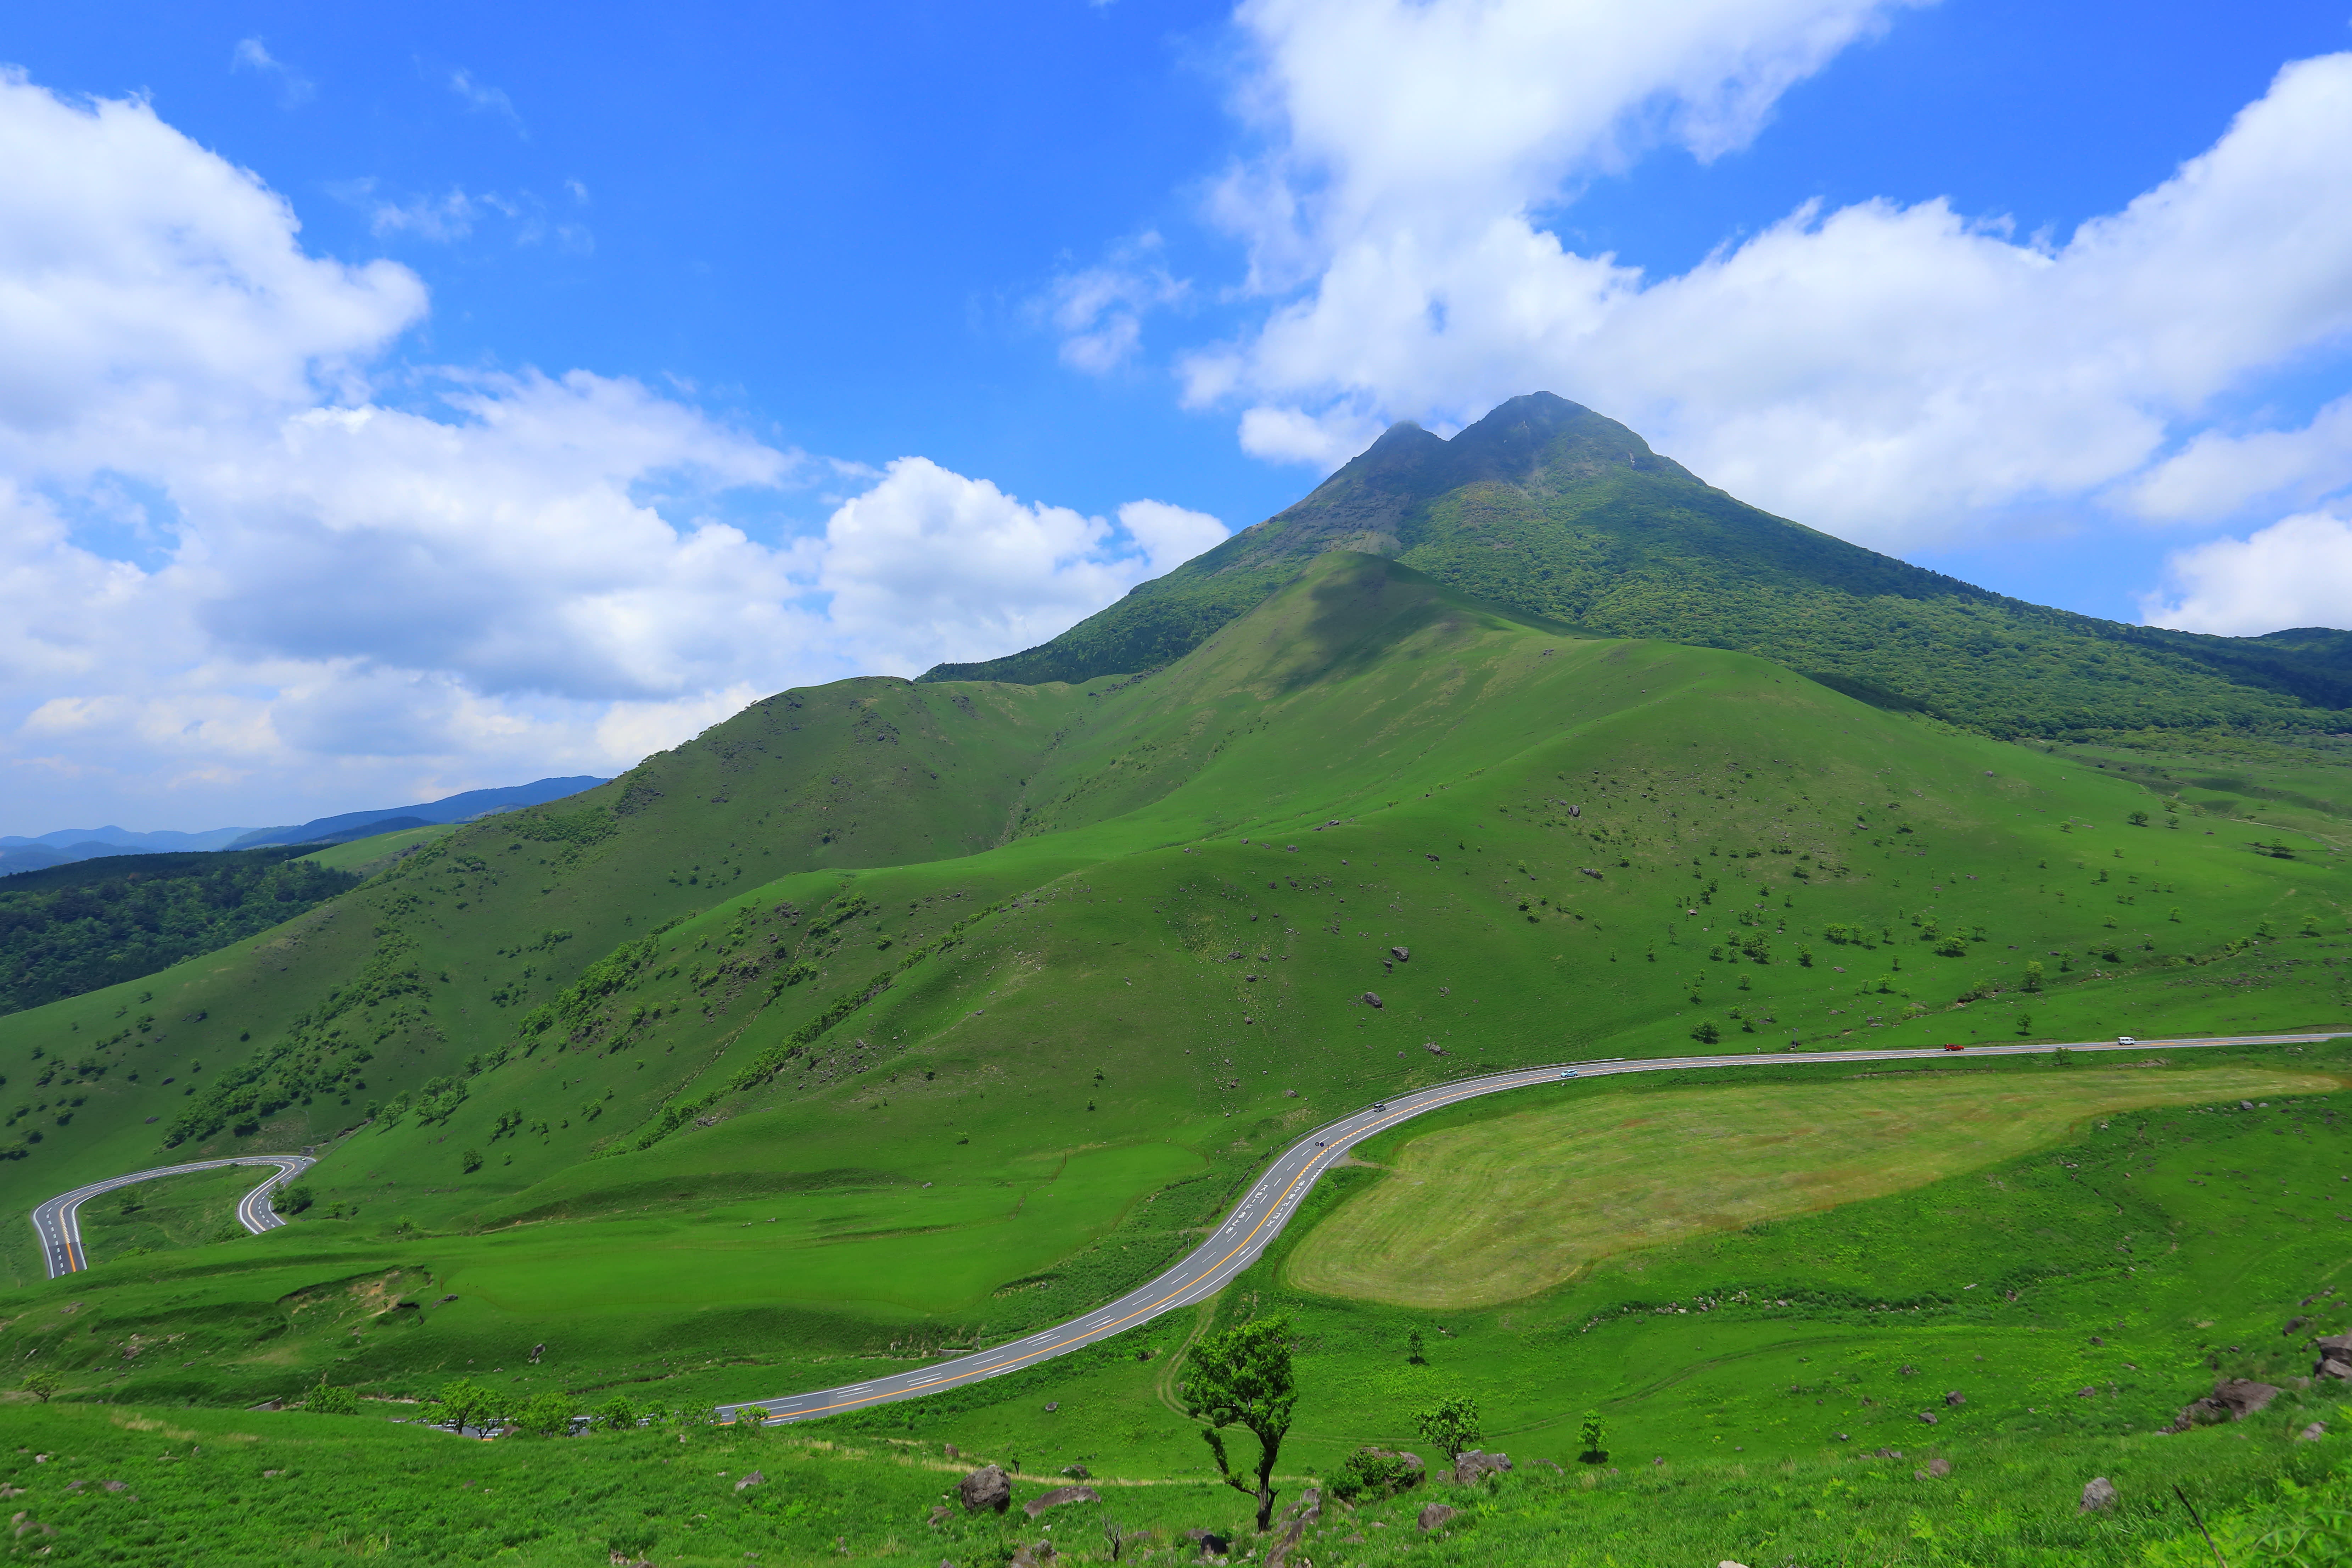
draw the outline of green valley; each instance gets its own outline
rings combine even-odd
[[[16,1466],[33,1512],[121,1557],[172,1540],[224,1563],[369,1553],[394,1560],[1004,1562],[1042,1523],[929,1510],[977,1455],[1016,1468],[1024,1500],[1083,1465],[1104,1499],[1051,1513],[1061,1558],[1130,1562],[1194,1527],[1250,1533],[1176,1393],[1188,1344],[1271,1314],[1289,1321],[1302,1396],[1279,1468],[1286,1509],[1369,1443],[1442,1460],[1412,1415],[1449,1393],[1475,1398],[1510,1475],[1322,1509],[1313,1562],[1815,1561],[1863,1540],[1868,1562],[2126,1562],[2194,1540],[2171,1483],[2218,1516],[2263,1518],[2332,1462],[2301,1430],[2341,1416],[2306,1342],[2343,1331],[2352,1041],[2176,1050],[2168,1036],[2352,1033],[2352,784],[2340,633],[2228,641],[2117,628],[1985,595],[1738,506],[1594,414],[1522,399],[1453,441],[1397,430],[1307,500],[1045,646],[983,668],[782,691],[580,796],[318,853],[331,895],[157,972],[0,1016],[0,1184],[13,1211],[111,1174],[247,1152],[318,1151],[293,1224],[221,1238],[238,1173],[173,1178],[85,1212],[89,1271],[52,1282],[21,1220],[0,1246],[0,1348],[50,1381],[9,1413],[82,1473],[138,1469],[142,1514]],[[1088,1313],[1192,1250],[1276,1153],[1335,1116],[1412,1089],[1511,1067],[1700,1052],[1747,1055],[1754,1066],[1544,1084],[1420,1118],[1357,1148],[1251,1270],[1208,1304],[992,1383],[766,1433],[698,1423],[714,1404],[859,1382]],[[482,1446],[391,1425],[459,1379],[588,1413],[618,1397],[655,1425]],[[2146,1052],[1796,1065],[1787,1052],[2107,1040],[2131,1035]],[[2261,1418],[2156,1435],[2225,1374],[2280,1390]],[[223,1487],[276,1533],[232,1543],[188,1510]],[[384,1491],[299,1523],[271,1485]],[[320,1385],[360,1393],[357,1415],[242,1407],[303,1399]],[[2120,1513],[2074,1511],[2095,1475],[2122,1489]],[[1607,1463],[1582,1461],[1587,1410],[1611,1433]],[[1435,1498],[1462,1514],[1425,1540],[1415,1510]]]

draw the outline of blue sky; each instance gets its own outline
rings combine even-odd
[[[1392,417],[1450,430],[1509,394],[1545,386],[1624,419],[1711,480],[1785,515],[2030,599],[2234,634],[2332,621],[2352,602],[2352,66],[2347,7],[1691,0],[1634,7],[1523,0],[1263,0],[1235,7],[1072,0],[1022,7],[395,7],[85,5],[16,16],[1,37],[0,445],[0,832],[278,822],[550,773],[614,770],[779,686],[991,655],[1039,640],[1233,529],[1280,510]]]

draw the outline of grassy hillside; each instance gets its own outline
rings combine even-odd
[[[1850,544],[1747,506],[1657,454],[1626,426],[1546,393],[1512,399],[1448,442],[1408,423],[1397,426],[1297,505],[1236,535],[1044,646],[985,663],[938,667],[924,680],[1076,681],[1161,667],[1264,599],[1325,550],[1362,550],[1391,556],[1450,586],[1525,613],[1607,633],[1757,652],[1884,707],[1917,710],[2000,737],[2054,736],[2142,728],[2343,731],[2352,700],[2352,633],[2311,627],[2250,638],[2224,638],[2119,624],[2019,602]]]
[[[401,1319],[435,1331],[336,1342],[386,1376],[556,1335],[598,1342],[601,1375],[672,1375],[679,1359],[755,1358],[762,1388],[815,1375],[826,1357],[992,1337],[1109,1296],[1169,1258],[1265,1152],[1318,1118],[1407,1084],[1575,1055],[1679,1052],[1710,1033],[1734,1048],[2332,1025],[2344,1019],[2345,876],[2328,840],[2199,815],[2113,772],[1882,711],[1738,653],[1561,635],[1465,600],[1379,556],[1338,553],[1151,680],[1033,688],[864,681],[779,696],[558,812],[521,812],[443,837],[299,921],[156,976],[0,1021],[10,1111],[0,1181],[17,1207],[93,1176],[215,1153],[322,1144],[314,1216],[277,1236],[211,1249],[200,1293],[225,1321],[333,1280],[427,1274],[460,1300]],[[164,1381],[173,1397],[274,1385],[289,1366],[287,1347]],[[38,1270],[28,1227],[0,1254],[23,1285]]]

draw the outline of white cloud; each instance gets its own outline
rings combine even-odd
[[[1889,6],[1802,0],[1689,0],[1637,7],[1510,0],[1251,0],[1237,15],[1253,51],[1241,110],[1270,138],[1268,151],[1229,174],[1212,210],[1244,241],[1265,314],[1234,341],[1192,353],[1180,364],[1188,405],[1239,406],[1241,444],[1259,456],[1328,468],[1391,418],[1456,425],[1517,393],[1549,388],[1624,420],[1713,481],[1766,507],[1881,547],[1902,549],[1979,530],[2006,509],[2117,496],[2147,515],[2212,520],[2250,500],[2264,463],[2279,493],[2305,502],[2347,483],[2336,410],[2299,437],[2192,440],[2213,402],[2352,335],[2352,54],[2291,64],[2208,152],[2125,207],[2054,243],[2027,242],[1938,201],[1801,210],[1673,277],[1571,251],[1538,216],[1574,200],[1579,182],[1661,142],[1708,157],[1754,136],[1784,89],[1882,22]]]
[[[2341,516],[2316,512],[2290,517],[2242,539],[2222,539],[2174,554],[2168,564],[2176,592],[2148,597],[2142,607],[2147,624],[2227,636],[2251,636],[2289,627],[2319,626],[2352,629],[2352,527]]]
[[[96,816],[183,827],[290,819],[556,773],[617,771],[792,683],[1002,654],[1050,636],[1223,532],[1215,520],[1156,501],[1120,508],[1120,524],[1014,498],[917,458],[873,472],[777,448],[640,382],[590,374],[494,375],[410,367],[374,380],[388,348],[425,312],[423,285],[396,265],[343,266],[305,255],[291,209],[254,178],[181,137],[142,102],[66,103],[13,74],[0,80],[0,765],[14,832]],[[780,513],[816,480],[858,486],[820,534],[798,531]]]
[[[248,70],[276,78],[279,85],[279,101],[282,108],[295,108],[315,97],[315,86],[309,79],[289,65],[273,57],[259,37],[248,37],[238,41],[232,53],[231,69]]]
[[[1144,576],[1159,576],[1223,542],[1229,534],[1224,523],[1214,516],[1154,500],[1139,500],[1122,504],[1117,510],[1118,521],[1146,555]]]
[[[1129,589],[1224,537],[1224,528],[1215,519],[1156,501],[1128,502],[1119,515],[1141,553],[1124,552],[1108,521],[1064,508],[1020,501],[984,479],[966,479],[919,457],[894,460],[873,488],[840,506],[827,524],[818,585],[832,594],[832,624],[863,650],[869,668],[910,675],[939,662],[964,662],[1009,653],[1049,639]]]
[[[478,111],[492,113],[507,120],[520,134],[528,134],[519,112],[504,89],[477,80],[469,71],[461,68],[452,69],[446,79],[448,89],[470,108]]]
[[[2303,428],[2288,431],[2266,430],[2236,436],[2214,429],[2199,433],[2181,451],[2154,467],[2127,487],[2123,500],[2137,514],[2160,521],[2199,521],[2229,515],[2253,502],[2284,496],[2290,503],[2309,501],[2352,484],[2352,395],[2328,403]]]
[[[1103,375],[1131,358],[1140,342],[1141,319],[1147,311],[1184,300],[1190,286],[1170,275],[1160,256],[1162,242],[1157,233],[1147,233],[1132,243],[1117,247],[1105,263],[1058,278],[1051,290],[1050,312],[1054,326],[1064,335],[1059,355],[1065,363],[1089,374]]]

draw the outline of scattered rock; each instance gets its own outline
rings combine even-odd
[[[1490,1454],[1473,1449],[1463,1452],[1454,1462],[1453,1479],[1455,1485],[1471,1485],[1490,1474],[1508,1472],[1513,1469],[1512,1462],[1507,1455],[1500,1453]]]
[[[1075,1463],[1063,1468],[1062,1474],[1081,1481],[1091,1479],[1090,1472],[1083,1463]]]
[[[1231,1544],[1230,1539],[1205,1529],[1193,1529],[1181,1531],[1181,1538],[1192,1543],[1198,1548],[1200,1559],[1204,1561],[1212,1556],[1223,1556],[1230,1553]]]
[[[1074,1503],[1100,1501],[1099,1496],[1093,1489],[1084,1486],[1072,1486],[1055,1489],[1024,1504],[1025,1513],[1033,1519],[1054,1508]]]
[[[1902,1451],[1883,1447],[1873,1451],[1870,1457],[1874,1458],[1901,1459],[1904,1456]]]
[[[1958,1391],[1949,1391],[1944,1396],[1944,1403],[1947,1407],[1958,1407],[1966,1405],[1966,1395]]]
[[[2086,1386],[2076,1391],[2076,1397],[2084,1398],[2093,1397],[2095,1394],[2095,1387]]]
[[[1383,1003],[1377,994],[1368,991],[1363,993],[1360,999],[1363,1004],[1377,1009],[1383,1007]]]
[[[1309,1488],[1276,1524],[1276,1540],[1265,1556],[1264,1568],[1286,1568],[1292,1552],[1296,1552],[1307,1531],[1319,1521],[1321,1499],[1318,1489]]]
[[[929,1525],[937,1526],[943,1523],[954,1517],[954,1510],[949,1505],[943,1503],[933,1506],[927,1521]]]
[[[1008,1564],[1008,1568],[1040,1568],[1057,1560],[1052,1542],[1048,1539],[1038,1542],[1034,1546],[1025,1545],[1016,1549]]]
[[[1447,1054],[1443,1047],[1433,1042],[1424,1042],[1424,1049],[1433,1055],[1442,1057]]]
[[[2088,1513],[2111,1510],[2118,1499],[2116,1490],[2108,1479],[2103,1477],[2093,1479],[2083,1489],[2078,1513]]]
[[[2098,1335],[2089,1336],[2088,1342],[2093,1346],[2102,1346],[2104,1342]]]
[[[1001,1513],[1006,1510],[1011,1501],[1012,1490],[1009,1479],[1001,1467],[992,1463],[968,1473],[959,1484],[958,1492],[962,1505],[969,1513],[988,1510]]]
[[[2311,1442],[2319,1440],[2326,1433],[2326,1424],[2322,1422],[2313,1422],[2298,1434],[2296,1440],[2300,1442]]]
[[[1927,1425],[1934,1426],[1938,1424],[1938,1417],[1933,1412],[1917,1412],[1917,1417],[1920,1422]]]
[[[108,1479],[101,1482],[103,1489],[110,1493],[124,1491],[128,1484],[117,1479]]]
[[[763,1484],[765,1479],[762,1473],[756,1469],[746,1474],[734,1483],[734,1490],[740,1492],[751,1487]]]
[[[1432,1502],[1420,1510],[1417,1522],[1421,1531],[1425,1533],[1433,1531],[1457,1516],[1457,1510],[1450,1506],[1441,1503]]]
[[[1940,1479],[1949,1476],[1953,1468],[1948,1459],[1939,1457],[1931,1458],[1927,1467],[1928,1473],[1932,1478]]]
[[[1049,1401],[1044,1406],[1045,1413],[1054,1413],[1058,1411],[1058,1401]]]
[[[1394,961],[1400,963],[1409,962],[1410,952],[1408,948],[1401,946],[1392,946],[1390,951]]]
[[[2352,1333],[2321,1337],[2315,1342],[2318,1358],[2313,1368],[2313,1374],[2352,1380]]]
[[[2290,1337],[2310,1320],[2303,1317],[2296,1317],[2289,1320],[2281,1331],[2283,1337]]]
[[[956,1446],[951,1443],[942,1444],[944,1458],[952,1459],[960,1458],[960,1451]]]
[[[542,1342],[534,1345],[529,1355],[530,1363],[535,1364],[539,1363],[546,1349],[546,1345]]]
[[[29,1534],[36,1534],[55,1537],[58,1533],[55,1527],[31,1517],[28,1510],[16,1513],[10,1521],[15,1538],[20,1540]]]
[[[1905,1376],[1910,1376],[1916,1375],[1916,1370],[1914,1366],[1906,1364],[1898,1368],[1898,1375]]]
[[[2212,1398],[2230,1411],[2232,1419],[2243,1419],[2264,1409],[2281,1391],[2274,1386],[2247,1379],[2232,1379],[2217,1383]]]

